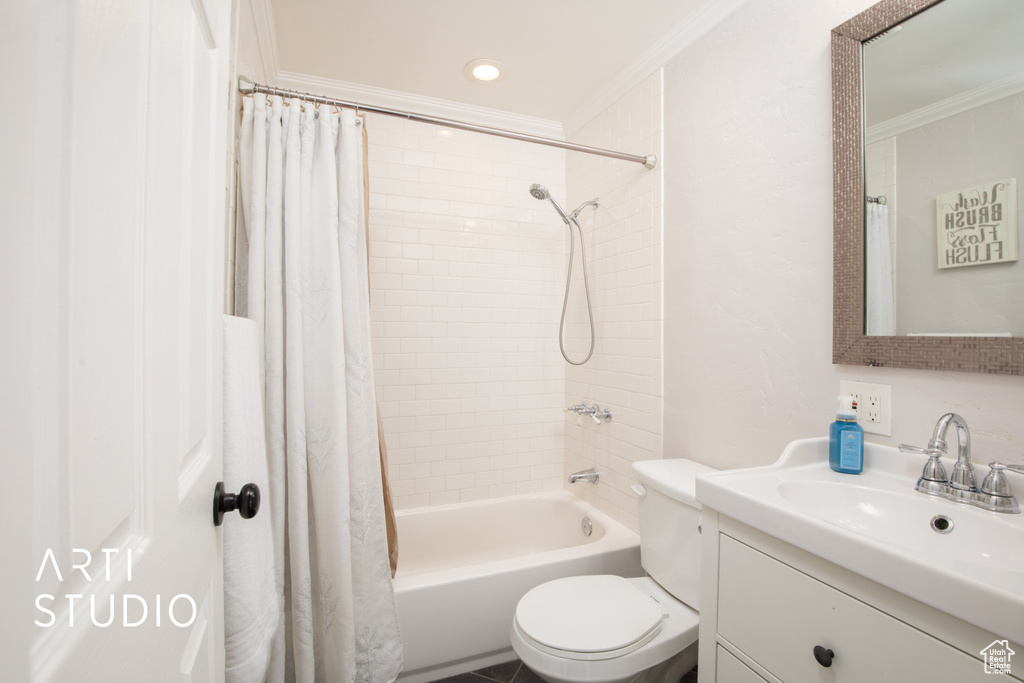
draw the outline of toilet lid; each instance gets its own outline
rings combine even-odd
[[[622,577],[609,575],[569,577],[548,582],[529,591],[520,601],[516,610],[516,623],[521,633],[541,649],[572,659],[602,659],[620,656],[638,649],[656,636],[662,628],[663,610],[657,602]]]

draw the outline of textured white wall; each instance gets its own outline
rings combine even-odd
[[[825,434],[833,417],[840,378],[892,384],[894,405],[893,437],[867,437],[882,443],[926,443],[937,417],[951,409],[964,415],[972,429],[975,460],[1024,462],[1024,377],[831,365],[832,276],[832,199],[830,29],[870,6],[872,0],[784,3],[749,1],[707,35],[672,59],[665,68],[665,457],[688,457],[723,469],[772,463],[791,439]]]
[[[562,288],[564,229],[553,208],[530,197],[529,184],[540,181],[559,199],[564,198],[565,154],[562,150],[371,114],[369,122],[371,314],[376,384],[388,449],[391,485],[399,508],[434,505],[560,488],[562,484],[564,371],[556,336]]]
[[[566,405],[585,401],[613,411],[613,420],[598,425],[586,417],[577,424],[576,414],[567,414],[565,425],[565,474],[595,465],[602,475],[598,484],[566,484],[567,488],[636,531],[637,498],[628,487],[634,482],[630,464],[636,461],[661,457],[662,359],[662,164],[651,171],[638,164],[570,151],[567,161],[568,209],[599,196],[599,210],[584,209],[580,217],[586,241],[590,284],[597,339],[593,358],[582,366],[566,366]],[[661,154],[661,71],[657,71],[573,134],[571,141],[640,155]],[[567,348],[574,361],[584,358],[589,347],[589,331],[579,263],[574,268],[568,320],[572,322]]]

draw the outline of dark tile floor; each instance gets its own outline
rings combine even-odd
[[[461,674],[440,680],[433,683],[544,683],[543,679],[535,674],[519,660],[515,660],[467,673]],[[680,683],[697,683],[697,668],[684,675]]]
[[[545,683],[542,679],[535,674],[518,659],[513,661],[496,665],[468,673],[458,675],[443,679],[433,683]]]

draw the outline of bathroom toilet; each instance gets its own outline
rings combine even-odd
[[[518,603],[511,629],[511,644],[523,663],[549,683],[675,683],[696,664],[699,617],[700,567],[700,507],[695,498],[695,476],[714,469],[688,460],[675,459],[635,462],[632,469],[639,483],[633,487],[639,496],[641,563],[649,576],[628,579],[612,575],[578,576],[549,581],[529,591]]]

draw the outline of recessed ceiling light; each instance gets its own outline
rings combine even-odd
[[[481,64],[473,68],[472,74],[480,80],[487,81],[492,81],[500,75],[500,70],[495,66],[491,64]]]
[[[475,80],[483,82],[495,82],[504,78],[505,67],[501,62],[491,59],[477,59],[468,63],[464,69],[465,74]]]

